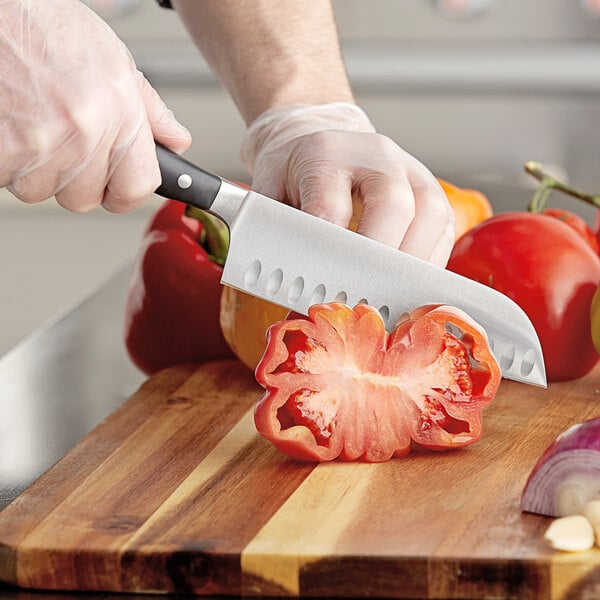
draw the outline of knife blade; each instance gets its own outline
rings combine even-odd
[[[484,327],[492,349],[505,378],[545,387],[546,377],[542,349],[536,332],[529,318],[517,304],[496,290],[277,201],[234,184],[199,167],[157,144],[157,152],[163,182],[155,192],[166,198],[177,200],[214,214],[226,223],[230,231],[230,243],[221,282],[306,315],[311,304],[338,301],[353,306],[362,302],[378,308],[389,332],[393,329],[401,315],[425,304],[444,304],[458,307]]]

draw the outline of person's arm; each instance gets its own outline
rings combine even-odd
[[[340,51],[336,27],[330,3],[322,0],[172,0],[172,4],[182,18],[192,37],[211,67],[222,81],[237,105],[247,124],[270,108],[293,103],[321,104],[333,102],[354,102]]]
[[[171,0],[207,61],[231,94],[248,126],[242,149],[242,158],[253,178],[252,185],[255,190],[345,227],[349,224],[353,209],[353,193],[363,202],[358,232],[372,238],[440,265],[446,265],[454,240],[453,215],[441,186],[427,168],[387,137],[377,133],[366,114],[355,104],[342,59],[331,5],[328,0]]]

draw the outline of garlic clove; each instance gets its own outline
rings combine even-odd
[[[600,499],[595,499],[597,500],[592,500],[585,503],[582,509],[581,514],[588,519],[591,524],[594,531],[595,537],[595,541],[596,545],[600,547]]]
[[[584,515],[572,515],[555,519],[549,526],[544,535],[544,539],[549,543],[551,547],[558,550],[575,552],[589,550],[594,546],[594,530],[589,520]]]

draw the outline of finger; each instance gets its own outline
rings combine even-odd
[[[40,202],[58,194],[74,179],[81,173],[87,171],[97,160],[97,149],[102,146],[102,138],[107,136],[100,128],[99,123],[105,128],[102,119],[93,117],[75,127],[72,121],[67,119],[61,124],[55,123],[43,132],[36,128],[28,134],[28,141],[35,140],[28,146],[35,149],[30,154],[28,165],[9,187],[16,196],[27,203]],[[77,210],[73,204],[70,209],[82,213],[87,207]],[[101,139],[97,144],[93,143],[95,139]]]
[[[18,122],[7,118],[1,123],[2,135],[0,135],[0,178],[0,188],[11,186],[19,179],[35,169],[43,166],[45,157],[52,146],[51,135],[47,128],[41,127],[32,119],[27,119],[23,124],[22,119]],[[15,190],[18,194],[26,185],[26,179]],[[28,201],[24,196],[23,200]]]
[[[453,224],[449,223],[444,233],[438,242],[430,256],[429,261],[441,267],[446,267],[454,245],[455,237],[454,233],[455,231]]]
[[[443,191],[436,185],[419,185],[412,186],[415,197],[415,217],[399,247],[403,251],[423,259],[429,260],[438,244],[448,230],[453,231],[453,215]]]
[[[101,203],[103,199],[108,178],[109,152],[108,148],[102,148],[97,151],[93,160],[75,177],[62,189],[54,195],[58,204],[66,209],[76,213],[83,213],[94,209]]]
[[[18,198],[26,203],[36,203],[41,202],[53,196],[60,187],[60,172],[67,174],[74,163],[73,156],[69,146],[67,136],[61,136],[57,141],[53,140],[54,132],[43,130],[36,126],[21,135],[21,157],[19,161],[19,152],[13,148],[13,157],[12,176],[8,182],[3,180],[4,185]],[[19,164],[19,170],[14,169],[15,164]],[[62,152],[56,151],[57,147],[62,148]]]
[[[189,148],[192,142],[191,134],[188,129],[179,123],[174,116],[172,112],[164,103],[157,92],[139,71],[137,73],[137,82],[144,102],[146,113],[154,139],[175,152],[180,154]]]
[[[394,248],[398,248],[415,217],[415,199],[407,178],[401,173],[393,174],[377,172],[370,172],[361,180],[359,190],[363,199],[363,214],[358,227],[357,232]]]
[[[25,175],[19,177],[6,187],[12,194],[25,203],[30,204],[39,203],[52,197],[56,188],[56,179],[49,173],[50,178],[38,174],[38,170],[34,170]]]
[[[137,133],[131,142],[123,144],[111,154],[109,169],[109,178],[101,205],[111,212],[127,212],[142,204],[159,187],[161,180],[153,137],[148,121],[143,119],[139,125]]]
[[[291,194],[293,204],[298,205],[303,211],[321,218],[337,225],[347,228],[352,216],[352,179],[348,173],[338,169],[324,170],[322,164],[318,170],[308,169],[299,177],[298,188],[299,198]]]

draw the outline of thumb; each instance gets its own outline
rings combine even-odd
[[[192,141],[191,134],[174,116],[173,112],[167,107],[158,94],[143,75],[138,71],[140,91],[145,107],[146,113],[155,141],[162,144],[175,152],[180,154],[189,148]]]

